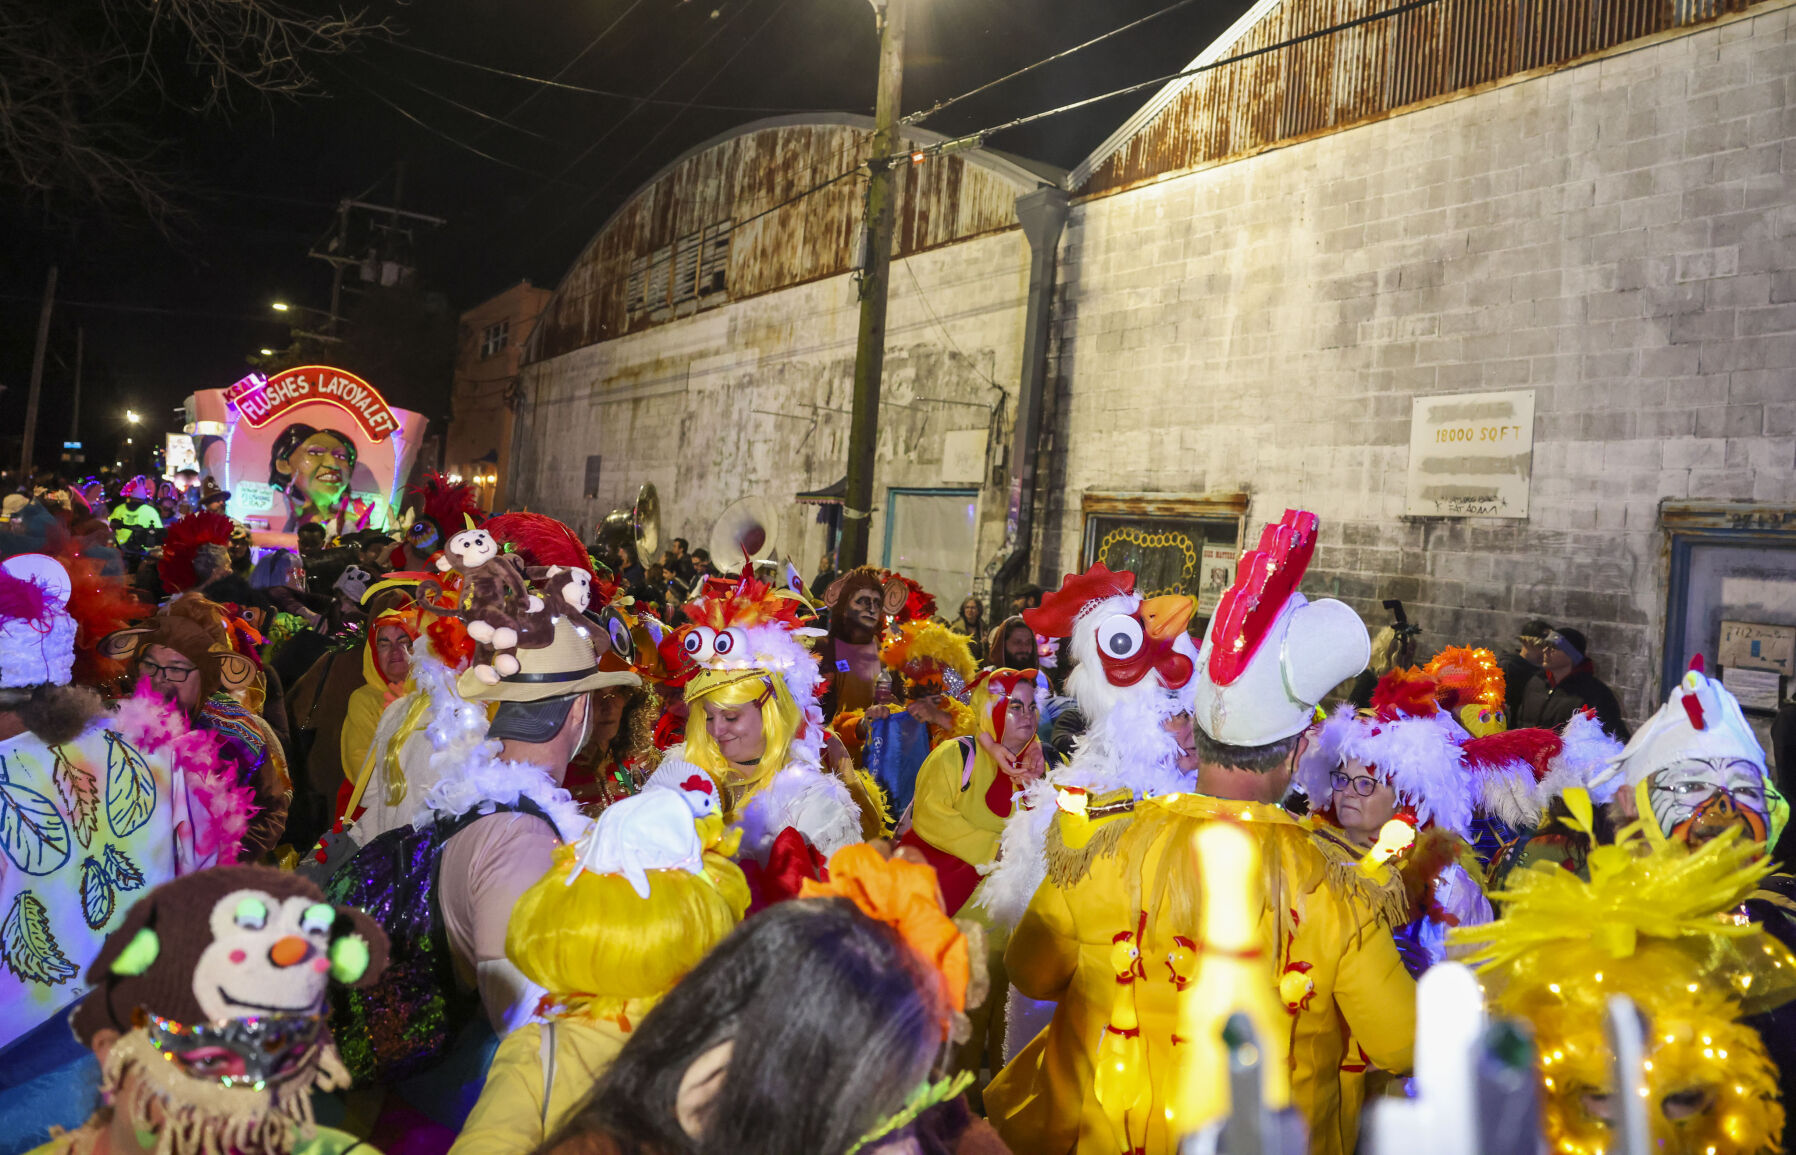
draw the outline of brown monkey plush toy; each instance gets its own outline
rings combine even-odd
[[[520,666],[514,652],[524,634],[530,631],[524,617],[542,611],[543,600],[529,590],[524,562],[517,554],[506,552],[501,542],[484,528],[469,528],[451,536],[437,565],[443,570],[453,569],[463,575],[460,604],[456,614],[465,624],[469,635],[478,645],[472,670],[483,683],[496,684],[500,677],[515,674]],[[432,596],[427,589],[420,589],[426,597]]]
[[[136,1150],[153,1142],[156,1155],[289,1155],[330,1137],[313,1123],[311,1092],[346,1086],[349,1081],[327,1033],[325,999],[331,981],[360,987],[374,982],[386,964],[387,937],[367,914],[330,904],[315,885],[296,875],[264,867],[223,867],[178,877],[145,895],[110,936],[87,974],[91,989],[70,1020],[77,1035],[101,1059],[104,1106],[84,1127],[58,1140],[57,1155],[83,1155],[97,1149]]]

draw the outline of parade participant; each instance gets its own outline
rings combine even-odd
[[[196,512],[206,512],[224,514],[231,495],[229,491],[223,490],[210,475],[202,479]]]
[[[709,579],[700,599],[685,607],[688,623],[678,633],[683,652],[697,668],[683,691],[692,714],[683,745],[669,750],[650,781],[677,787],[697,768],[717,785],[727,823],[743,830],[740,856],[766,868],[776,839],[790,827],[814,853],[825,857],[845,846],[883,833],[883,802],[873,781],[849,767],[835,774],[822,769],[824,730],[816,693],[819,682],[817,660],[800,639],[820,632],[800,623],[798,598],[746,575],[738,579]]]
[[[652,739],[660,713],[659,701],[652,687],[620,684],[596,691],[592,700],[592,726],[586,743],[571,762],[564,785],[579,804],[595,817],[610,804],[639,792],[661,759]],[[610,652],[601,658],[601,668],[622,672],[630,668]]]
[[[194,732],[146,689],[125,699],[115,716],[88,686],[70,683],[75,668],[110,676],[109,662],[79,642],[80,635],[119,615],[117,586],[79,572],[71,575],[45,555],[16,555],[0,563],[0,762],[8,815],[0,871],[0,1067],[0,1135],[24,1141],[51,1123],[78,1124],[93,1082],[81,1072],[92,1063],[69,1042],[61,1014],[84,990],[78,979],[140,892],[172,877],[235,858],[248,820],[248,793],[235,790],[213,735]]]
[[[429,572],[433,558],[442,548],[448,537],[464,528],[470,520],[477,526],[486,519],[471,484],[451,482],[443,473],[429,472],[420,484],[406,488],[406,508],[400,519],[399,533],[400,541],[385,564],[396,570]]]
[[[357,463],[357,448],[351,438],[333,429],[315,429],[301,422],[288,425],[271,444],[268,485],[276,491],[277,511],[271,523],[280,522],[279,533],[293,533],[303,524],[320,524],[332,538],[385,522],[378,495],[371,501],[353,496],[350,488]]]
[[[1548,631],[1543,641],[1541,676],[1529,681],[1524,691],[1518,713],[1519,724],[1532,727],[1559,728],[1576,713],[1586,709],[1594,711],[1601,721],[1604,731],[1625,742],[1630,734],[1614,692],[1596,676],[1594,660],[1587,654],[1589,643],[1581,631],[1567,627]]]
[[[1043,850],[1059,789],[1074,789],[1094,796],[1125,788],[1134,798],[1191,789],[1191,775],[1179,768],[1185,752],[1167,723],[1179,714],[1189,714],[1197,651],[1185,629],[1196,606],[1188,595],[1167,595],[1143,599],[1134,593],[1135,576],[1130,572],[1113,573],[1099,562],[1081,575],[1068,575],[1062,585],[1025,613],[1029,634],[1066,639],[1077,663],[1066,684],[1087,724],[1070,761],[1031,785],[1006,824],[1001,851],[979,901],[1001,926],[1014,926],[1042,881],[1047,866]]]
[[[506,953],[521,972],[547,992],[537,1011],[542,1022],[523,1025],[502,1039],[479,1099],[452,1150],[452,1155],[528,1155],[573,1114],[649,1010],[739,923],[749,904],[749,889],[740,869],[729,859],[714,794],[701,794],[709,812],[697,818],[683,793],[655,787],[610,805],[577,845],[558,849],[553,868],[524,892],[510,918]]]
[[[121,491],[122,501],[113,507],[109,516],[116,533],[117,545],[139,553],[147,549],[151,543],[149,536],[162,529],[164,523],[160,514],[151,503],[155,490],[146,476],[138,475],[126,483]]]
[[[909,810],[919,769],[933,748],[949,739],[972,734],[975,720],[964,702],[977,668],[964,638],[929,620],[912,620],[890,630],[879,652],[892,702],[877,701],[863,712],[838,714],[833,727],[884,791],[893,820]]]
[[[938,1102],[952,1099],[961,1083],[928,1081],[949,1022],[969,983],[965,942],[924,891],[928,873],[886,875],[871,848],[854,847],[862,861],[831,860],[831,876],[851,880],[852,896],[789,901],[747,920],[648,1013],[584,1105],[546,1149],[558,1155],[666,1152],[699,1149],[753,1155],[849,1155],[904,1143],[917,1116]]]
[[[1413,975],[1444,959],[1446,928],[1486,923],[1494,915],[1478,884],[1484,871],[1468,843],[1476,789],[1462,746],[1468,735],[1436,700],[1437,684],[1416,670],[1395,670],[1380,679],[1364,711],[1345,703],[1311,733],[1293,781],[1311,800],[1310,824],[1324,853],[1334,862],[1353,865],[1374,848],[1393,819],[1408,826],[1413,844],[1397,858],[1401,913],[1383,912]]]
[[[1762,1041],[1741,1016],[1771,1010],[1795,995],[1796,956],[1764,932],[1734,917],[1768,870],[1760,847],[1734,821],[1722,821],[1723,833],[1690,846],[1631,824],[1617,843],[1597,846],[1588,858],[1588,877],[1548,865],[1514,873],[1508,890],[1492,896],[1502,903],[1502,919],[1452,935],[1454,945],[1469,948],[1494,1014],[1523,1019],[1532,1027],[1544,1132],[1550,1151],[1570,1155],[1621,1148],[1622,1095],[1606,1027],[1615,996],[1631,998],[1644,1029],[1640,1093],[1650,1133],[1638,1141],[1658,1151],[1736,1155],[1780,1149],[1785,1112],[1779,1101],[1779,1073]],[[1571,821],[1590,835],[1595,815],[1588,796],[1575,788],[1565,794]],[[1710,695],[1693,689],[1697,702]]]
[[[177,707],[189,725],[220,735],[226,757],[236,765],[236,785],[252,789],[257,810],[244,840],[243,859],[253,862],[280,842],[293,791],[278,739],[268,723],[233,697],[233,692],[252,685],[259,674],[255,662],[234,649],[217,606],[198,594],[190,594],[175,601],[148,622],[110,635],[101,645],[106,655],[125,661],[131,682],[144,677],[153,691]]]
[[[1304,827],[1279,807],[1317,700],[1365,666],[1370,644],[1358,615],[1339,601],[1308,602],[1296,589],[1316,544],[1315,516],[1289,510],[1244,558],[1205,635],[1196,687],[1198,791],[1134,800],[1129,790],[1063,797],[1048,843],[1048,877],[1012,934],[1005,959],[1011,982],[1027,997],[1059,1001],[1051,1025],[1005,1068],[984,1093],[989,1115],[1009,1146],[1019,1151],[1174,1151],[1180,1134],[1166,1116],[1174,1083],[1159,1073],[1172,1069],[1180,992],[1193,978],[1201,933],[1199,877],[1183,862],[1196,833],[1210,822],[1236,823],[1260,844],[1265,904],[1258,914],[1265,977],[1290,1015],[1290,1099],[1309,1123],[1311,1151],[1329,1155],[1354,1149],[1359,1123],[1341,1112],[1340,1070],[1349,1033],[1375,1063],[1398,1073],[1409,1065],[1414,1029],[1414,985],[1377,918],[1378,896],[1368,890],[1365,872],[1326,860]],[[1095,1072],[1100,1051],[1112,1065],[1101,1080]],[[1117,628],[1103,636],[1137,638],[1135,629]]]
[[[203,512],[179,519],[169,526],[155,569],[165,594],[171,596],[193,590],[203,590],[234,575],[234,565],[231,549],[235,531],[234,523],[221,514]]]
[[[936,870],[949,914],[958,916],[982,880],[980,871],[997,857],[999,842],[1016,795],[1046,772],[1036,728],[1044,685],[1036,670],[996,670],[980,671],[972,685],[971,712],[977,727],[973,735],[938,745],[919,771],[910,831],[899,841],[917,848]]]
[[[421,632],[420,611],[414,607],[387,609],[372,620],[361,647],[363,683],[349,695],[339,735],[340,777],[360,775],[384,710],[405,693],[411,666],[411,648]]]
[[[1038,643],[1034,632],[1019,613],[1006,618],[993,628],[987,640],[984,665],[1007,668],[1035,668],[1038,660]]]
[[[873,567],[862,566],[834,580],[820,597],[829,612],[829,634],[815,648],[822,670],[824,690],[822,701],[824,718],[831,719],[844,712],[863,710],[874,703],[876,686],[882,669],[879,655],[881,638],[889,615],[901,610],[910,592],[901,581],[889,580]]]
[[[92,988],[72,1018],[75,1033],[101,1060],[106,1103],[81,1129],[56,1138],[32,1155],[112,1155],[139,1151],[173,1155],[338,1155],[360,1145],[352,1136],[315,1125],[310,1094],[346,1083],[325,1024],[324,1003],[330,984],[367,985],[385,966],[386,939],[362,911],[327,904],[314,885],[267,868],[235,867],[208,871],[163,884],[138,901],[88,970]]]
[[[987,628],[982,601],[975,595],[969,595],[961,604],[956,619],[948,626],[952,631],[967,638],[970,649],[976,661],[983,662],[986,656]]]
[[[980,671],[972,686],[971,708],[977,727],[973,736],[939,744],[919,772],[911,827],[899,844],[914,848],[936,871],[946,912],[978,921],[986,928],[986,965],[993,990],[1004,993],[1009,985],[1002,965],[1007,938],[999,927],[967,905],[981,881],[981,871],[996,858],[1004,826],[1013,809],[1013,799],[1046,772],[1037,727],[1040,699],[1048,694],[1045,682],[1035,670],[997,670]],[[970,1037],[957,1056],[957,1069],[975,1072],[1000,1069],[1005,1059],[1006,1009],[1002,998],[992,998],[970,1014]]]

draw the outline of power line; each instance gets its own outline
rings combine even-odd
[[[420,127],[450,144],[488,161],[519,172],[546,183],[562,183],[559,177],[551,177],[489,153],[476,146],[430,124],[401,106],[374,88],[349,76],[350,80],[383,104]]]
[[[1000,77],[959,95],[940,100],[928,108],[901,118],[900,124],[914,125],[952,106],[1107,40],[1123,34],[1154,20],[1188,6],[1197,0],[1178,0],[1168,6],[1113,30],[1106,32]]]
[[[677,112],[659,129],[628,159],[614,168],[612,175],[595,189],[559,224],[538,242],[539,246],[556,235],[604,193],[664,135],[678,123],[681,116],[694,105],[690,102]],[[716,69],[694,95],[695,99],[710,87],[785,9],[792,0],[781,0],[754,31],[744,38],[733,53]],[[748,10],[745,4],[738,12]]]
[[[106,302],[78,301],[59,297],[55,303],[58,308],[84,309],[102,311],[164,315],[229,320],[271,325],[280,323],[274,318],[213,311]],[[0,293],[0,300],[37,302],[41,299],[38,295]]]
[[[444,53],[401,42],[395,42],[395,47],[464,67],[553,89],[650,105],[660,105],[716,111],[780,114],[824,112],[835,110],[790,106],[768,106],[702,103],[647,97],[641,95],[562,82],[461,59]],[[1181,0],[1183,4],[1195,0]]]
[[[982,146],[985,138],[1001,132],[1072,111],[1110,99],[1195,76],[1252,58],[1437,3],[1439,0],[1410,0],[1394,7],[1296,36],[1176,73],[1130,85],[1049,109],[1019,117],[917,150],[932,155],[946,151]]]
[[[415,90],[469,114],[499,126],[511,129],[539,140],[547,140],[543,134],[516,124],[460,102],[403,76],[396,76],[400,81]],[[369,67],[374,67],[370,61]]]

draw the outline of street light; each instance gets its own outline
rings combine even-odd
[[[261,356],[268,357],[274,355],[274,351],[270,348],[264,347],[259,350]]]
[[[141,421],[141,415],[134,410],[127,410],[125,414],[125,418],[128,423],[135,425]]]
[[[290,308],[289,304],[283,301],[274,301],[271,306],[274,311],[279,312],[287,312]]]

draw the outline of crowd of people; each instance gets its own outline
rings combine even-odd
[[[540,513],[482,514],[469,489],[434,475],[410,492],[394,533],[300,525],[294,548],[255,546],[209,482],[48,485],[7,497],[0,553],[0,1153],[189,1155],[818,1153],[1174,1152],[1186,1135],[1215,1135],[1229,1111],[1220,1023],[1238,1010],[1259,1030],[1269,1103],[1300,1123],[1310,1152],[1354,1152],[1372,1103],[1413,1092],[1418,978],[1442,964],[1475,966],[1492,1009],[1531,1031],[1541,1141],[1564,1153],[1615,1149],[1621,1105],[1605,1024],[1611,994],[1631,996],[1645,1024],[1647,1117],[1657,1151],[1781,1151],[1796,964],[1796,887],[1778,851],[1789,808],[1739,703],[1698,663],[1632,731],[1575,626],[1524,621],[1513,653],[1426,640],[1402,614],[1375,638],[1348,605],[1299,593],[1319,527],[1300,510],[1266,526],[1214,613],[1099,564],[986,612],[976,596],[949,607],[899,572],[712,558],[679,539],[648,565],[631,542],[589,542]]]

